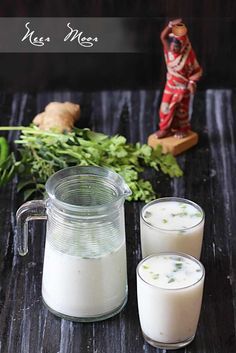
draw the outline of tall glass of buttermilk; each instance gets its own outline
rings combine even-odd
[[[194,202],[183,198],[171,197],[165,197],[152,201],[143,207],[141,211],[140,222],[141,241],[142,253],[143,258],[149,255],[156,253],[168,251],[181,252],[191,255],[199,259],[201,254],[205,216],[202,208]]]
[[[205,273],[203,265],[196,259],[186,254],[169,252],[152,255],[142,260],[137,267],[137,290],[139,317],[143,335],[146,341],[153,346],[163,349],[177,349],[186,346],[194,339],[197,328],[201,307],[203,291]]]

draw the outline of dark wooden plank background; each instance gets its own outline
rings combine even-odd
[[[193,103],[192,123],[194,130],[200,133],[199,145],[177,158],[184,171],[184,178],[172,179],[156,173],[147,173],[160,196],[178,196],[188,198],[200,204],[206,212],[206,221],[202,257],[202,261],[206,269],[206,279],[202,311],[198,331],[193,343],[178,352],[195,353],[236,353],[235,329],[236,319],[236,239],[235,235],[236,223],[235,211],[236,207],[236,181],[235,134],[236,92],[231,90],[208,90],[197,93]],[[18,256],[16,246],[17,242],[15,230],[15,212],[21,201],[21,196],[16,193],[17,178],[0,192],[0,353],[117,353],[166,352],[151,347],[143,341],[139,324],[137,308],[135,270],[140,257],[139,213],[143,203],[126,203],[128,268],[129,297],[127,306],[119,315],[106,321],[92,324],[74,323],[56,318],[43,306],[41,298],[41,282],[45,233],[45,225],[36,221],[32,226],[29,241],[29,254],[23,258]],[[82,114],[80,125],[110,134],[119,133],[125,135],[130,142],[140,141],[145,142],[148,134],[155,130],[157,119],[156,113],[159,102],[160,91],[110,91],[79,93],[81,92],[52,92],[33,94],[24,93],[0,95],[0,125],[27,125],[40,110],[51,100],[63,101],[68,100],[81,104]],[[12,141],[19,135],[16,131],[5,135]]]

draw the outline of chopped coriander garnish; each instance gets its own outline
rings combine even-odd
[[[202,217],[202,213],[198,213],[200,212],[192,214],[191,213],[190,217],[200,217],[198,218]]]
[[[168,220],[167,219],[163,219],[162,221],[164,224],[168,223]]]
[[[157,280],[159,278],[159,274],[154,274],[152,277],[152,279]]]
[[[175,266],[177,270],[178,270],[182,269],[183,265],[183,263],[178,263],[180,262],[176,263],[175,262]]]
[[[183,209],[187,208],[186,204],[182,203],[184,204],[180,204],[180,207]]]
[[[189,214],[186,212],[180,212],[178,213],[171,213],[171,216],[174,217],[178,216],[181,217],[187,216]]]
[[[170,278],[168,282],[169,283],[171,283],[175,281],[175,279],[174,278]]]
[[[179,257],[175,257],[174,260],[178,262],[183,262],[185,260],[183,258]]]
[[[146,211],[144,215],[144,218],[150,218],[152,214],[151,212],[147,211]]]

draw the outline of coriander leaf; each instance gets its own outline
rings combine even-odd
[[[15,141],[20,157],[18,161],[16,161],[13,153],[4,166],[0,168],[0,186],[4,185],[17,173],[21,182],[20,189],[24,188],[27,199],[34,194],[34,191],[42,193],[48,177],[60,169],[76,165],[81,166],[92,165],[106,167],[120,174],[129,186],[133,194],[127,200],[138,200],[147,202],[157,197],[149,180],[145,180],[140,177],[140,173],[147,167],[162,171],[172,177],[177,177],[182,175],[183,173],[173,156],[169,154],[163,154],[160,144],[154,149],[145,144],[141,145],[140,143],[132,144],[127,143],[125,137],[117,135],[110,137],[104,134],[92,131],[88,128],[84,129],[75,129],[71,132],[64,133],[60,133],[53,131],[44,131],[33,125],[26,127],[0,127],[0,130],[21,130],[20,138]]]

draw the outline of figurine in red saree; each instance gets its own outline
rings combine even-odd
[[[189,116],[189,110],[190,94],[194,94],[196,89],[196,84],[202,75],[202,71],[187,35],[187,27],[181,22],[181,18],[173,21],[169,22],[168,26],[161,32],[161,39],[164,49],[165,60],[167,68],[167,78],[159,113],[160,117],[159,129],[156,133],[156,137],[160,139],[166,137],[173,135],[178,138],[182,138],[185,137],[190,129]]]

